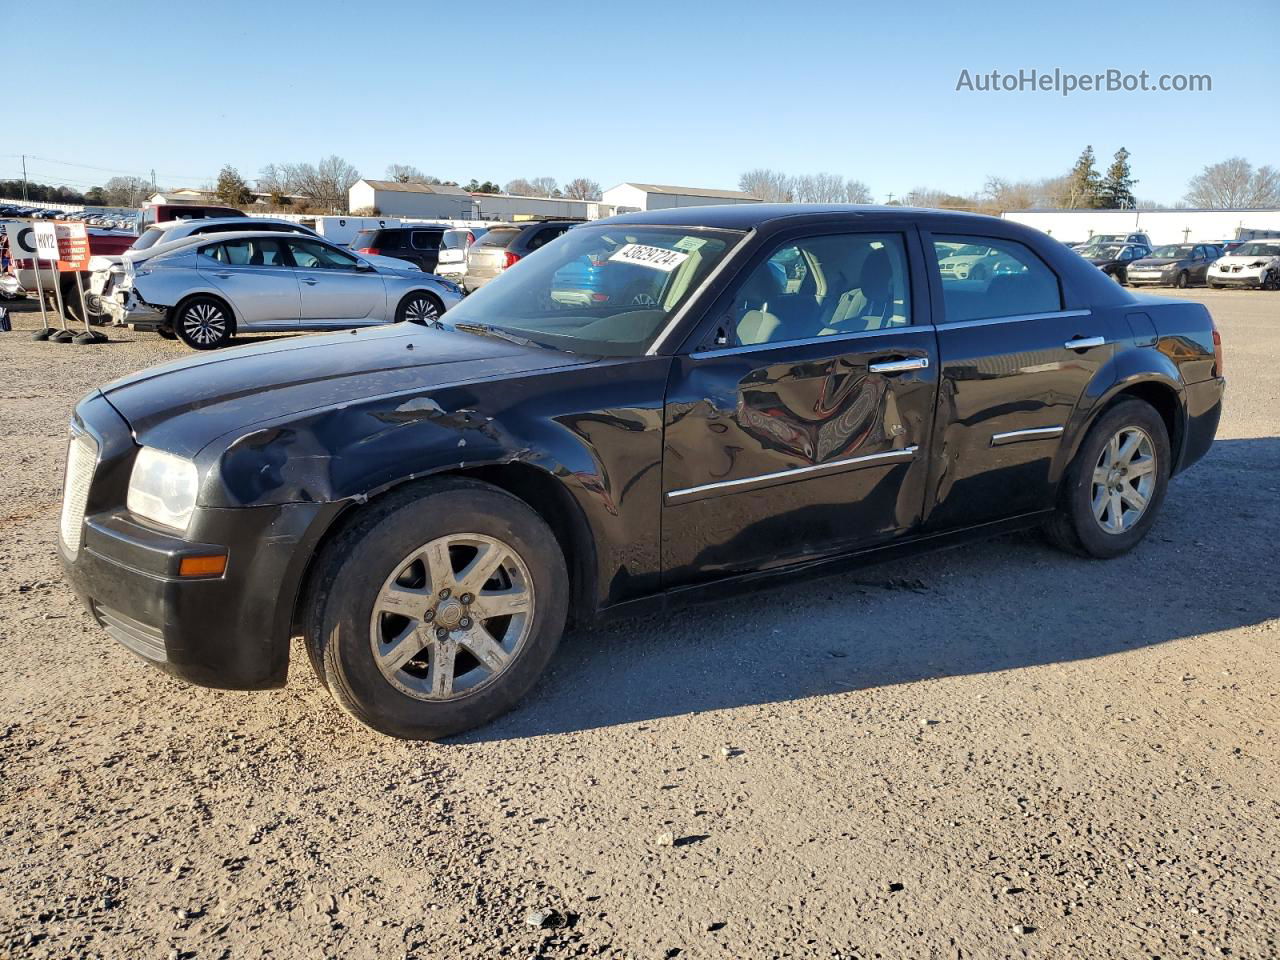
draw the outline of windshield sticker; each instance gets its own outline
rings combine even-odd
[[[671,272],[687,259],[690,254],[653,246],[629,243],[620,248],[610,256],[608,260],[644,266],[666,272]]]
[[[675,249],[691,253],[696,251],[706,244],[706,240],[698,237],[687,236],[682,238],[673,245]]]

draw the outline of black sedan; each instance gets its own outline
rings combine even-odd
[[[1128,243],[1093,244],[1079,251],[1079,254],[1116,282],[1125,286],[1128,282],[1128,270],[1130,263],[1150,255],[1150,248],[1140,244]]]
[[[1173,286],[1185,288],[1193,284],[1205,284],[1208,268],[1222,255],[1221,249],[1214,244],[1171,244],[1155,248],[1145,257],[1132,261],[1127,267],[1127,280],[1132,286],[1150,285]]]
[[[1224,385],[1218,335],[1204,306],[1179,300],[1140,303],[1055,240],[1021,225],[970,215],[899,208],[729,205],[634,214],[577,227],[519,262],[429,327],[410,323],[227,350],[144,371],[85,396],[73,418],[59,540],[67,576],[101,627],[141,657],[190,682],[226,688],[267,688],[285,683],[291,637],[301,634],[315,669],[341,705],[366,724],[397,737],[434,738],[479,725],[516,704],[548,665],[565,625],[652,609],[704,592],[755,589],[765,578],[828,575],[841,567],[1026,526],[1043,526],[1054,544],[1085,557],[1114,557],[1137,545],[1154,525],[1170,477],[1203,457],[1216,433]],[[960,246],[1007,265],[979,279],[938,268]]]

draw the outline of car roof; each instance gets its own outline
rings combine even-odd
[[[188,218],[162,221],[152,225],[151,229],[171,230],[186,226],[197,227],[209,225],[218,225],[230,223],[242,223],[246,221],[254,222],[254,221],[278,224],[288,224],[298,226],[295,222],[279,218],[251,218],[243,217],[234,217]]]
[[[223,242],[228,240],[260,238],[267,239],[286,239],[280,231],[247,230],[221,232],[211,235],[193,235],[156,245],[155,250],[163,246],[165,253],[180,249],[185,246],[198,244]],[[289,239],[298,239],[323,242],[330,246],[339,246],[314,234],[302,234]]]

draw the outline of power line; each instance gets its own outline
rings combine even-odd
[[[147,179],[146,172],[142,171],[117,168],[109,168],[35,155],[27,154],[30,159],[62,165],[104,172],[137,176],[141,179]],[[160,172],[155,175],[166,180],[180,180],[203,181],[217,178],[206,176],[175,175]],[[15,159],[24,155],[16,154],[0,155],[9,159]]]

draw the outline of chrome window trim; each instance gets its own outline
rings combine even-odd
[[[1019,442],[1053,438],[1062,436],[1065,428],[1061,426],[1034,428],[992,434],[990,445],[994,447]]]
[[[844,468],[913,459],[918,449],[917,444],[901,449],[773,472],[752,477],[710,483],[666,492],[666,498],[670,503],[682,502],[708,492],[768,484],[784,479],[797,478],[817,473],[836,472]]]
[[[1092,309],[1078,309],[1025,314],[1002,317],[982,318],[952,322],[943,321],[935,324],[940,332],[949,329],[969,327],[1043,319],[1053,319],[1092,316]]]
[[[725,252],[721,259],[669,320],[666,325],[644,354],[648,356],[656,356],[672,332],[684,319],[695,305],[699,304],[707,290],[737,256],[740,251],[753,239],[758,231],[756,227],[741,235],[739,242]],[[690,227],[680,227],[681,230],[695,230],[700,228]],[[636,224],[645,227],[661,227],[651,224]],[[717,229],[705,227],[704,230]],[[618,226],[626,227],[625,223]],[[732,230],[724,232],[737,232]]]
[[[704,350],[688,354],[689,358],[699,360],[708,358],[819,344],[836,343],[873,336],[909,332],[916,332],[929,329],[928,325],[908,324],[893,327],[793,340],[780,341]]]

